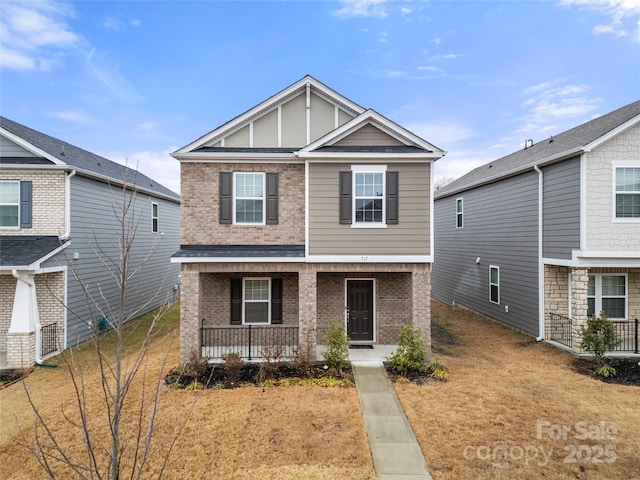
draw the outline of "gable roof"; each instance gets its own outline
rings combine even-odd
[[[35,268],[35,266],[53,255],[67,246],[69,243],[56,236],[38,236],[11,235],[7,236],[0,236],[0,269],[5,270],[20,268]]]
[[[23,147],[46,159],[54,165],[65,165],[86,174],[105,180],[110,180],[120,183],[135,184],[137,188],[147,191],[174,201],[179,201],[179,195],[138,171],[87,151],[78,147],[30,128],[4,117],[0,116],[0,132]],[[132,176],[135,176],[135,181],[131,182]],[[34,163],[25,159],[25,163]],[[16,159],[11,158],[11,164]],[[36,164],[43,164],[41,160]],[[10,160],[5,158],[4,163]]]
[[[337,157],[349,152],[349,158],[361,155],[385,157],[401,154],[403,158],[423,158],[435,159],[443,156],[445,152],[371,109],[365,109],[328,87],[311,76],[306,76],[252,108],[173,153],[173,157],[179,160],[218,159],[240,157],[247,159],[247,152],[252,160],[266,159],[296,161],[296,157]],[[306,142],[300,128],[296,133],[298,145],[287,145],[281,136],[286,131],[284,118],[286,105],[294,105],[298,109],[297,126],[304,122],[306,129]],[[380,136],[373,146],[364,141],[360,145],[353,142],[339,143],[368,125]],[[270,118],[272,128],[268,133],[272,145],[263,141],[258,147],[253,144],[254,124]],[[313,111],[327,112],[327,106],[334,108],[324,120],[314,123]],[[241,146],[233,139],[242,135]],[[383,144],[380,138],[389,140],[389,145]],[[321,100],[316,108],[313,98]],[[273,141],[277,130],[277,141]],[[275,111],[278,117],[274,123]]]
[[[578,155],[593,149],[634,125],[640,123],[640,100],[632,103],[559,134],[476,168],[458,179],[435,192],[435,199],[444,197],[529,170],[536,166],[542,165]]]

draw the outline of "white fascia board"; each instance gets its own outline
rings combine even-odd
[[[276,107],[282,101],[295,93],[302,92],[309,85],[321,92],[334,103],[339,103],[348,109],[352,109],[355,113],[360,113],[365,110],[358,105],[334,91],[307,74],[306,76],[278,93],[270,97],[247,111],[212,131],[202,136],[193,142],[178,150],[171,155],[186,153],[216,138],[232,131],[259,114],[266,113]]]
[[[305,259],[302,257],[171,257],[171,263],[177,263],[181,264],[186,263],[304,263]]]
[[[57,248],[45,255],[27,267],[30,270],[36,270],[41,269],[40,264],[44,262],[57,254],[68,247],[71,243],[69,240],[61,245]]]
[[[447,153],[433,145],[373,110],[369,109],[344,124],[336,129],[327,133],[327,134],[301,149],[300,152],[305,154],[323,146],[330,146],[346,137],[364,125],[369,123],[399,141],[406,144],[412,144],[435,152],[439,152],[441,157]]]
[[[544,264],[562,266],[575,268],[580,267],[584,267],[631,268],[640,268],[640,251],[584,251],[574,250],[572,253],[572,259],[565,259],[543,258]]]
[[[38,156],[43,157],[51,161],[56,165],[68,165],[62,161],[45,151],[35,146],[18,136],[10,132],[3,128],[0,128],[0,134],[1,134],[20,146]]]
[[[173,154],[171,155],[181,163],[224,162],[232,161],[237,162],[254,162],[258,161],[281,162],[295,163],[301,161],[294,153],[282,154],[284,153],[237,152],[190,152],[186,154]]]
[[[638,115],[627,121],[615,128],[588,144],[584,146],[584,151],[590,151],[594,149],[607,142],[616,136],[635,125],[640,123],[640,115]]]
[[[407,153],[367,152],[310,152],[299,155],[302,157],[310,160],[311,163],[320,163],[324,160],[330,161],[333,160],[341,162],[350,161],[356,159],[376,159],[387,160],[392,159],[398,162],[402,162],[406,160],[429,161],[435,161],[442,157],[442,154],[426,153]]]
[[[352,263],[356,264],[381,263],[433,263],[433,255],[364,255],[309,255],[305,260],[306,263]]]

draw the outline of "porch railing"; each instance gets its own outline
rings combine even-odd
[[[571,318],[553,313],[548,313],[549,337],[552,340],[562,344],[572,349],[572,323]]]
[[[298,348],[298,327],[273,325],[265,326],[248,325],[238,326],[212,326],[202,324],[200,329],[201,343],[201,355],[206,358],[219,359],[230,353],[238,353],[242,358],[247,360],[262,359],[268,357],[282,359],[292,359],[296,357]]]
[[[53,323],[41,327],[41,356],[45,356],[58,350],[57,334],[58,332],[57,323]]]
[[[640,353],[640,337],[639,319],[628,321],[613,321],[614,328],[617,335],[621,341],[619,345],[612,350],[612,352],[627,352]],[[568,317],[550,312],[547,313],[548,328],[548,338],[553,341],[560,343],[572,349],[572,335],[574,328],[572,319]]]

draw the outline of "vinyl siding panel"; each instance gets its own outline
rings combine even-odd
[[[253,147],[278,147],[278,114],[277,109],[254,121],[253,130]]]
[[[518,176],[451,196],[435,200],[435,254],[432,275],[432,298],[447,304],[460,304],[533,335],[538,335],[538,288],[537,284],[538,266],[538,175],[534,172],[528,172]],[[500,305],[495,305],[489,301],[489,266],[500,267]],[[456,199],[463,197],[464,227],[456,229]],[[480,256],[480,264],[475,262]]]
[[[301,94],[284,104],[281,109],[282,133],[282,147],[301,147],[307,144],[306,137],[306,94]]]
[[[338,122],[339,126],[340,126],[354,118],[353,115],[350,114],[342,110],[339,110],[338,115]]]
[[[374,126],[369,124],[362,127],[346,137],[335,143],[336,146],[380,146],[403,145],[403,143],[387,134]]]
[[[30,152],[6,137],[0,135],[0,157],[17,157],[34,158],[39,157]]]
[[[68,264],[68,285],[67,342],[70,347],[89,338],[91,333],[89,322],[96,322],[101,308],[110,318],[116,318],[119,304],[119,288],[109,271],[110,262],[117,262],[119,257],[118,246],[120,228],[116,212],[122,203],[123,193],[119,187],[111,186],[78,175],[71,179],[71,245],[65,250],[65,254],[49,261],[48,266]],[[129,281],[126,302],[124,306],[125,314],[134,318],[175,299],[174,285],[178,283],[179,265],[170,263],[170,256],[179,249],[179,205],[162,199],[158,199],[138,193],[133,208],[132,225],[137,226],[129,269],[142,266]],[[159,204],[159,233],[151,234],[151,201]],[[93,305],[86,299],[81,285],[74,277],[74,269],[98,305]],[[73,260],[75,252],[79,257]]]
[[[572,250],[580,248],[580,161],[578,157],[543,168],[544,183],[543,192],[543,254],[545,258],[572,259]]]
[[[309,251],[312,255],[430,255],[429,195],[430,177],[430,164],[394,164],[390,162],[387,168],[391,171],[399,171],[399,223],[382,228],[354,228],[350,225],[340,225],[339,220],[339,172],[349,170],[350,164],[312,164],[310,168],[309,191]]]
[[[311,94],[311,111],[310,115],[311,137],[311,143],[331,131],[335,128],[335,106],[325,100],[314,94]]]
[[[225,143],[225,147],[249,147],[250,136],[249,127],[248,125],[229,135],[224,139]]]

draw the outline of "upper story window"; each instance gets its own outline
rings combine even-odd
[[[456,228],[463,228],[463,199],[459,197],[456,201]]]
[[[32,181],[0,181],[0,227],[27,228],[32,228]]]
[[[490,266],[490,302],[498,304],[500,303],[500,278],[499,267],[495,266]]]
[[[587,292],[587,316],[598,315],[603,311],[609,319],[626,320],[627,291],[626,284],[626,275],[592,274],[589,278]]]
[[[254,173],[234,172],[234,182],[235,186],[234,193],[234,223],[243,224],[264,224],[264,207],[265,177],[264,173]]]
[[[0,227],[19,227],[20,195],[20,181],[2,181],[0,184]]]
[[[158,233],[159,229],[159,207],[158,203],[152,202],[152,233]]]
[[[368,228],[385,227],[390,224],[398,224],[398,172],[387,171],[386,165],[353,165],[350,171],[340,172],[340,208],[339,224],[349,224],[353,227]]]
[[[640,167],[615,167],[615,218],[640,218]]]

